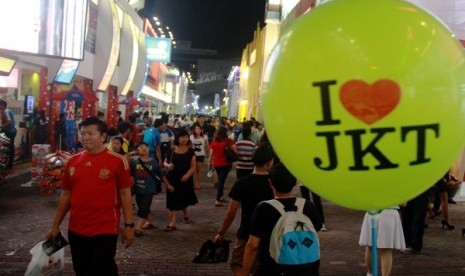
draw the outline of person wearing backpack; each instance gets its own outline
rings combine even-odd
[[[236,274],[242,269],[243,257],[245,247],[249,237],[251,217],[256,206],[263,200],[268,200],[273,198],[273,192],[268,183],[269,171],[273,165],[273,159],[274,153],[271,148],[265,145],[257,148],[252,156],[252,160],[254,167],[252,174],[241,178],[236,181],[230,191],[229,196],[231,199],[228,210],[225,215],[223,222],[217,234],[214,239],[216,244],[224,240],[224,235],[231,225],[235,218],[238,210],[241,210],[240,218],[240,225],[237,231],[232,253],[231,264],[232,271]]]
[[[319,275],[320,258],[319,253],[319,243],[317,233],[322,227],[322,223],[315,206],[311,202],[301,198],[297,198],[292,195],[292,189],[297,185],[297,180],[281,162],[270,170],[270,185],[273,191],[275,199],[261,202],[255,209],[252,218],[250,235],[245,249],[243,267],[240,275],[249,275],[257,258],[260,265],[254,275],[265,275],[269,276],[276,275]]]

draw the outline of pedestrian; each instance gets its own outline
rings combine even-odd
[[[35,134],[35,144],[47,144],[49,140],[49,121],[45,114],[45,110],[39,110],[34,120]]]
[[[271,257],[270,250],[270,245],[272,237],[272,232],[275,226],[282,215],[278,210],[267,201],[260,203],[255,209],[251,221],[251,229],[249,238],[246,246],[244,255],[243,268],[239,275],[248,275],[252,272],[255,262],[258,261],[258,267],[254,274],[255,275],[271,276],[278,275],[319,275],[319,267],[320,263],[319,258],[315,261],[304,264],[296,265],[283,265],[279,264]],[[284,207],[285,212],[301,209],[297,205],[297,201],[304,200],[303,207],[303,213],[311,222],[315,231],[321,230],[321,222],[317,211],[314,205],[309,201],[302,199],[298,199],[292,195],[292,191],[297,183],[296,179],[281,162],[270,169],[270,175],[269,182],[274,194],[274,201],[278,201],[280,205]],[[309,250],[315,242],[311,240]]]
[[[0,100],[0,128],[5,134],[10,141],[8,153],[8,160],[7,169],[11,169],[13,165],[15,154],[15,139],[17,131],[15,125],[14,115],[12,111],[7,108],[7,102],[3,100]]]
[[[154,193],[158,193],[157,188],[157,184],[165,183],[167,189],[173,192],[174,188],[169,183],[165,176],[162,175],[160,167],[155,159],[149,156],[149,145],[142,141],[136,148],[138,155],[138,157],[133,158],[130,164],[131,174],[134,179],[134,191],[136,202],[138,207],[137,216],[140,218],[135,229],[135,236],[142,236],[142,229],[149,229],[154,228],[154,226],[150,216],[150,210]]]
[[[256,145],[251,139],[251,128],[247,124],[242,127],[242,139],[237,141],[235,144],[238,154],[238,159],[236,163],[236,178],[238,179],[244,176],[250,175],[254,169],[254,165],[251,159],[255,149],[256,149]]]
[[[150,125],[150,120],[147,116],[147,120],[148,122],[147,127],[144,132],[144,134],[143,141],[149,145],[149,153],[150,157],[155,158],[157,158],[157,160],[161,167],[163,167],[163,161],[164,161],[161,156],[160,141],[160,133],[158,129],[158,128],[162,123],[163,125],[163,120],[161,119],[156,119],[152,127],[151,123]]]
[[[194,184],[193,177],[195,172],[196,164],[194,150],[188,147],[189,137],[188,132],[184,130],[180,130],[175,137],[175,146],[169,161],[169,163],[165,163],[165,165],[169,170],[167,177],[170,184],[174,187],[174,191],[166,191],[166,206],[169,211],[169,222],[164,231],[169,232],[176,230],[176,211],[183,211],[183,223],[190,223],[190,219],[188,213],[187,208],[198,203],[197,197],[194,189],[200,188]]]
[[[60,231],[60,226],[65,216],[69,212],[68,234],[74,270],[76,275],[118,275],[118,270],[115,260],[118,236],[120,229],[121,207],[124,215],[124,224],[122,234],[122,241],[126,248],[130,246],[134,240],[132,205],[130,188],[132,184],[129,172],[129,165],[123,156],[108,151],[104,144],[107,132],[107,125],[97,117],[90,117],[81,122],[79,127],[84,150],[70,158],[67,164],[61,186],[62,192],[60,196],[56,213],[50,230],[47,235],[47,239],[54,239]]]
[[[215,242],[219,242],[223,240],[226,232],[234,220],[238,209],[241,208],[241,214],[240,225],[237,231],[232,253],[231,262],[231,268],[234,274],[238,274],[242,267],[245,246],[249,238],[251,218],[255,208],[261,201],[273,199],[273,193],[268,181],[269,176],[268,172],[273,165],[273,151],[268,147],[259,147],[254,153],[252,159],[254,166],[252,174],[237,179],[230,191],[229,196],[231,199],[230,204],[218,233],[214,238]]]
[[[67,150],[67,138],[66,123],[65,118],[66,114],[64,113],[60,113],[57,121],[55,125],[55,143],[58,149],[65,151]]]
[[[237,156],[238,153],[233,140],[228,138],[227,133],[227,129],[223,127],[219,127],[216,132],[215,137],[210,146],[210,153],[208,166],[207,171],[209,171],[213,166],[218,176],[217,194],[215,204],[216,208],[222,206],[222,202],[224,201],[223,194],[225,181],[232,167],[232,163],[226,159],[225,147],[230,147]]]
[[[393,262],[392,253],[394,249],[405,250],[405,241],[403,233],[402,225],[399,213],[399,207],[391,207],[393,208],[384,209],[379,213],[379,217],[376,221],[377,224],[376,229],[376,233],[378,252],[380,256],[381,270],[381,276],[389,276],[391,272]],[[365,246],[365,262],[368,270],[367,275],[373,275],[372,266],[372,225],[373,221],[372,214],[366,213],[363,221],[359,241],[360,246]]]
[[[196,167],[194,183],[200,186],[201,171],[205,160],[205,156],[209,156],[209,146],[208,139],[207,135],[203,133],[202,129],[199,125],[195,125],[192,136],[190,134],[190,140],[192,144],[196,158]]]
[[[410,254],[420,254],[423,248],[423,240],[425,228],[425,219],[427,211],[427,207],[429,203],[429,194],[433,192],[429,189],[412,199],[408,201],[406,205],[401,208],[403,228],[406,246],[405,253]]]
[[[322,224],[321,232],[322,231],[327,231],[324,214],[323,207],[320,196],[305,186],[304,185],[300,185],[299,189],[300,187],[301,196],[309,201],[311,197],[311,199],[318,211]]]
[[[120,136],[115,136],[111,138],[109,145],[109,150],[113,152],[117,153],[124,156],[129,163],[131,160],[131,159],[128,153],[124,151],[123,147],[124,141],[122,137]]]

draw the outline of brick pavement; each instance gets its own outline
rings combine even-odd
[[[152,208],[156,229],[145,231],[143,236],[136,239],[135,244],[126,250],[119,245],[116,257],[121,275],[231,275],[229,264],[193,264],[192,259],[200,246],[205,240],[214,236],[218,229],[227,207],[214,207],[215,190],[210,179],[204,179],[203,188],[198,194],[200,203],[190,209],[191,224],[183,224],[179,215],[177,228],[176,232],[166,233],[161,229],[167,224],[167,213],[165,207],[164,194],[156,196]],[[29,249],[44,237],[52,220],[55,207],[46,202],[50,199],[39,194],[38,187],[20,187],[29,180],[27,174],[16,173],[0,196],[0,275],[23,275],[30,258]],[[461,236],[461,228],[465,226],[465,202],[460,202],[456,205],[450,205],[450,221],[458,227],[453,231],[441,230],[440,219],[428,220],[429,226],[425,234],[425,246],[421,255],[407,255],[396,252],[394,256],[394,264],[392,275],[465,275],[465,240]],[[329,232],[320,232],[321,252],[321,275],[365,275],[366,269],[363,264],[363,248],[358,247],[358,236],[364,213],[346,209],[325,201],[323,204]],[[66,275],[73,275],[70,258],[69,248],[66,248]],[[237,218],[227,234],[227,238],[233,239],[238,225]],[[232,171],[225,188],[228,192],[235,175]],[[66,222],[63,228],[66,232]]]

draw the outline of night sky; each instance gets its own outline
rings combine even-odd
[[[245,45],[253,40],[253,33],[259,21],[263,26],[266,0],[146,0],[146,6],[144,10],[146,15],[157,16],[164,26],[169,25],[174,35],[174,40],[187,40],[192,42],[191,47],[194,48],[219,50],[219,57],[232,58],[240,58]]]

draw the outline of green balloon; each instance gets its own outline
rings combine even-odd
[[[376,210],[405,202],[431,187],[453,164],[464,145],[465,129],[465,61],[463,49],[450,31],[432,15],[408,2],[393,0],[335,0],[319,6],[300,18],[281,37],[270,56],[264,72],[262,102],[264,120],[269,137],[279,157],[293,174],[311,189],[325,198],[345,207],[362,210]]]

